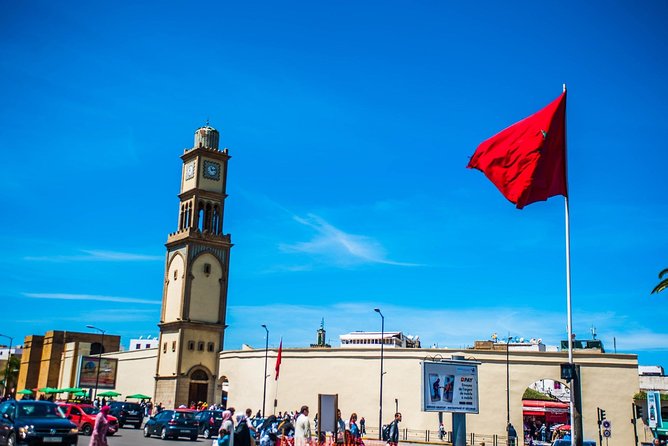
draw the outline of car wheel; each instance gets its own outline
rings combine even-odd
[[[16,444],[15,438],[14,434],[10,434],[7,440],[7,446],[15,446]]]
[[[166,428],[163,427],[161,431],[161,432],[160,436],[162,440],[164,440],[168,439],[167,431]]]
[[[84,424],[81,429],[81,433],[84,435],[89,436],[92,434],[93,429],[91,425],[91,424],[86,423],[88,424]]]
[[[141,423],[137,424],[135,424],[135,429],[141,429]]]
[[[145,426],[144,429],[144,437],[148,438],[151,435],[149,430],[148,426]]]
[[[210,439],[211,437],[211,430],[209,428],[205,428],[203,432],[203,434],[206,439]]]

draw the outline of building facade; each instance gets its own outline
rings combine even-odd
[[[95,355],[101,352],[114,352],[120,350],[120,336],[66,331],[47,331],[44,336],[38,335],[30,335],[25,337],[17,386],[17,390],[30,389],[36,389],[48,387],[57,387],[60,380],[63,354],[67,343],[86,343],[91,345],[86,350]]]
[[[176,406],[194,401],[213,401],[218,365],[218,354],[222,349],[225,324],[230,249],[232,245],[230,235],[223,233],[223,223],[226,188],[228,149],[218,150],[219,132],[207,125],[196,130],[193,147],[184,151],[182,168],[177,231],[168,235],[162,306],[158,354],[155,376],[155,398],[170,406]]]

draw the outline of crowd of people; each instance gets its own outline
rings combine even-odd
[[[313,419],[313,428],[308,405],[304,405],[298,411],[282,412],[262,418],[259,410],[254,417],[251,409],[247,409],[244,415],[234,417],[235,409],[230,407],[222,412],[222,423],[218,434],[218,438],[214,440],[213,446],[251,446],[250,437],[259,439],[259,446],[277,446],[279,438],[283,438],[289,444],[295,446],[304,446],[316,444],[326,444],[328,433],[333,444],[363,446],[363,437],[366,433],[366,423],[364,417],[359,417],[354,411],[345,421],[339,409],[337,413],[335,432],[324,432],[320,432],[319,438],[315,439],[314,434],[318,430],[318,413]],[[388,442],[391,446],[396,446],[399,438],[399,429],[398,424],[401,420],[401,414],[397,414],[389,426],[390,432]]]

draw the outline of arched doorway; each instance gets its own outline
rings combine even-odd
[[[190,381],[188,403],[194,402],[196,403],[201,402],[206,402],[208,398],[209,375],[205,371],[198,369],[192,372],[190,376]]]
[[[222,376],[219,381],[220,385],[221,395],[221,404],[224,409],[228,408],[227,407],[228,396],[229,386],[229,381],[227,377],[226,376]]]
[[[536,445],[549,444],[556,439],[570,432],[570,388],[564,383],[550,379],[542,379],[531,384],[525,391],[522,398],[524,435],[525,445],[531,441]]]

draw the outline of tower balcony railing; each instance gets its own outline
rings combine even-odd
[[[197,228],[192,228],[190,227],[168,234],[168,241],[171,241],[171,239],[180,239],[184,238],[189,237],[197,238],[205,240],[217,240],[229,243],[231,243],[231,234],[215,234],[207,230],[201,231]]]

